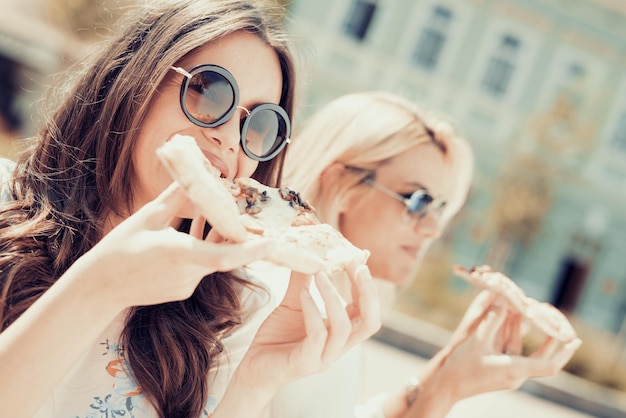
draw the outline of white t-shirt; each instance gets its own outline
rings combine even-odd
[[[325,372],[311,375],[284,386],[274,398],[270,408],[270,418],[347,418],[355,416],[354,407],[358,395],[362,387],[361,373],[362,369],[362,359],[361,346],[356,346],[333,364]]]

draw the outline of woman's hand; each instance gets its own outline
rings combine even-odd
[[[99,288],[94,289],[110,303],[122,308],[138,305],[147,305],[186,299],[191,295],[202,278],[208,274],[218,271],[229,271],[267,256],[273,247],[268,241],[258,240],[238,244],[218,243],[201,240],[204,221],[200,216],[194,220],[189,234],[177,231],[171,226],[181,208],[189,203],[183,191],[174,183],[153,201],[147,204],[117,226],[75,264],[72,269],[82,271],[83,281]]]
[[[547,336],[545,341],[536,351],[527,356],[522,356],[521,315],[509,310],[490,293],[484,290],[473,301],[448,345],[441,350],[428,364],[420,385],[419,393],[412,408],[406,416],[444,416],[447,410],[429,415],[425,415],[423,403],[433,402],[439,399],[448,409],[459,400],[479,394],[493,391],[518,389],[528,378],[554,375],[565,366],[580,345],[580,340],[575,340],[560,347],[557,341]]]
[[[315,281],[325,306],[326,318],[321,314],[309,292],[311,277],[293,272],[286,293],[281,303],[262,324],[246,355],[234,375],[226,395],[217,410],[215,416],[229,416],[229,402],[242,399],[237,394],[245,393],[249,407],[253,408],[254,398],[258,407],[266,405],[281,386],[296,379],[325,369],[350,349],[368,338],[380,328],[379,300],[375,285],[366,266],[362,265],[348,269],[353,289],[353,303],[346,305],[325,273],[315,275]],[[255,412],[251,409],[249,413],[254,416]]]

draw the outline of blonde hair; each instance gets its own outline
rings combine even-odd
[[[299,192],[315,206],[321,219],[332,224],[332,207],[337,201],[337,196],[343,196],[348,190],[361,184],[365,177],[369,176],[392,158],[419,144],[432,142],[441,149],[450,168],[451,186],[447,195],[448,203],[441,220],[444,224],[459,211],[465,200],[470,186],[473,169],[473,154],[467,141],[458,135],[452,125],[441,116],[421,109],[414,103],[400,96],[380,91],[347,94],[333,100],[310,118],[300,131],[296,134],[287,154],[284,170],[284,184]],[[347,170],[340,180],[329,186],[332,190],[322,190],[320,179],[325,169],[334,163],[338,163],[358,170]]]

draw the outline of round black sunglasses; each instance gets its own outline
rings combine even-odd
[[[260,162],[268,161],[278,155],[290,140],[290,122],[286,111],[278,105],[271,103],[259,104],[250,110],[238,105],[239,95],[239,90],[234,76],[224,68],[216,65],[204,64],[195,67],[188,71],[179,67],[170,68],[185,77],[181,85],[180,96],[180,104],[184,113],[190,121],[199,126],[207,128],[212,128],[222,125],[230,119],[238,108],[247,113],[240,123],[241,141],[242,149],[248,157]]]

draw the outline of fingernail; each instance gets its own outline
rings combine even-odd
[[[577,350],[582,344],[582,340],[578,338],[572,341],[568,344],[570,349],[575,350]]]
[[[327,274],[323,272],[320,272],[315,275],[315,279],[318,284],[325,286],[332,286],[330,279]]]

